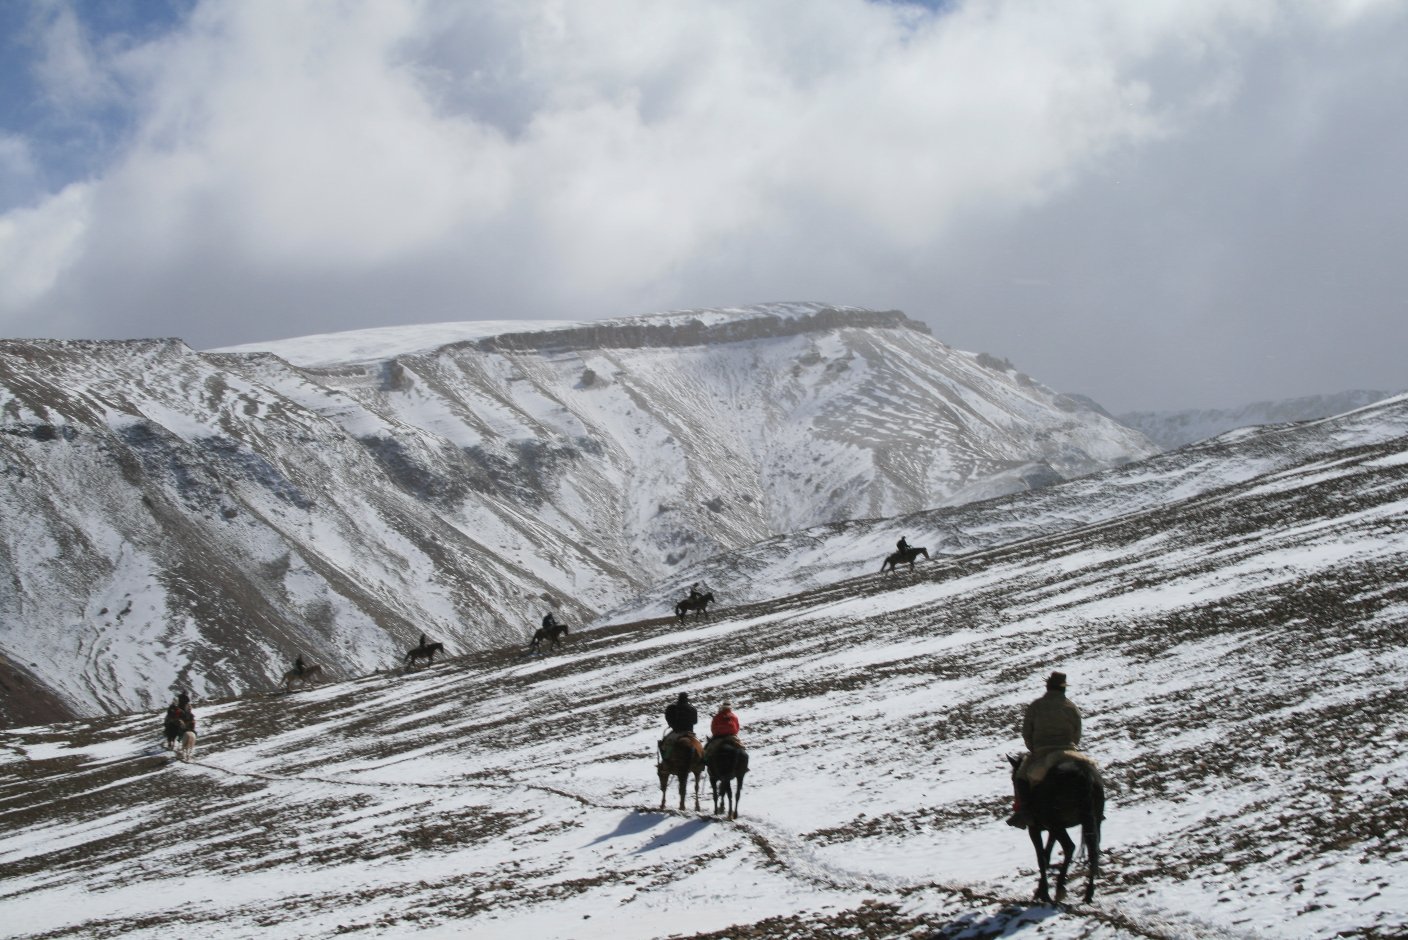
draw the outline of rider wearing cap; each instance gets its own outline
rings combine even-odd
[[[738,737],[740,726],[738,716],[733,712],[730,701],[724,701],[719,710],[711,719],[711,736],[705,747],[705,757],[707,758],[718,748],[726,744],[739,749],[744,749]]]
[[[1046,681],[1046,693],[1025,708],[1022,733],[1028,752],[1018,767],[1014,777],[1014,812],[1006,823],[1018,828],[1026,828],[1030,820],[1024,808],[1030,799],[1031,787],[1040,781],[1063,752],[1078,750],[1082,732],[1082,716],[1077,706],[1066,697],[1067,679],[1063,672],[1053,671]]]

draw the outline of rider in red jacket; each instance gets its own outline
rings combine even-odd
[[[714,715],[711,721],[711,737],[705,748],[705,755],[706,759],[720,746],[726,742],[731,746],[742,749],[742,745],[737,736],[740,729],[739,719],[733,711],[729,702],[725,701],[721,706],[719,712]]]
[[[724,701],[719,712],[714,715],[711,722],[711,735],[717,737],[736,736],[740,729],[738,717],[732,710],[730,703]]]

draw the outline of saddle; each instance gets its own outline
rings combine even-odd
[[[669,731],[659,742],[659,750],[662,760],[668,760],[672,753],[675,744],[683,744],[694,752],[696,759],[702,759],[704,754],[704,746],[693,732],[678,733]]]
[[[1073,770],[1083,766],[1093,774],[1096,779],[1100,779],[1100,769],[1098,763],[1087,754],[1081,751],[1069,749],[1054,749],[1030,755],[1024,761],[1023,768],[1019,770],[1019,775],[1024,776],[1034,786],[1042,782],[1051,771],[1058,767],[1068,767]]]
[[[727,735],[719,737],[710,737],[702,752],[706,757],[721,749],[729,748],[740,751],[747,751],[737,735]]]

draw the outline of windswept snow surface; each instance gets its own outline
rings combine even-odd
[[[514,648],[481,652],[410,674],[383,674],[285,696],[196,704],[202,731],[196,764],[169,763],[155,745],[158,714],[0,732],[0,895],[6,936],[366,936],[598,938],[723,937],[1095,938],[1400,937],[1408,933],[1408,686],[1408,442],[1341,430],[1319,456],[1097,524],[984,549],[885,577],[870,573],[755,604],[722,604],[705,619],[640,621],[569,636],[563,650],[533,658]],[[1036,879],[1029,840],[1003,825],[1010,794],[1005,755],[1020,749],[1019,716],[1052,668],[1065,671],[1085,716],[1087,750],[1104,764],[1110,798],[1095,903],[1056,908],[1027,903]],[[752,760],[735,823],[679,805],[672,785],[662,812],[652,756],[664,706],[684,689],[706,715],[725,697],[736,705]]]

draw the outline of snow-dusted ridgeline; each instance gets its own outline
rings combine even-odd
[[[282,341],[263,351],[194,352],[178,341],[0,343],[0,566],[0,652],[8,661],[0,704],[13,721],[46,689],[80,714],[152,706],[180,685],[208,697],[267,687],[299,650],[346,677],[394,663],[422,631],[459,650],[519,642],[549,606],[576,625],[705,558],[817,523],[911,512],[968,494],[1004,492],[1129,461],[1153,451],[1141,436],[991,358],[951,349],[903,314],[810,304],[780,304],[503,331],[503,324],[453,324]]]
[[[1127,412],[1116,416],[1120,422],[1141,432],[1162,449],[1171,450],[1216,436],[1227,431],[1241,428],[1315,420],[1343,413],[1394,396],[1393,392],[1374,390],[1353,390],[1344,392],[1254,403],[1235,408]]]

